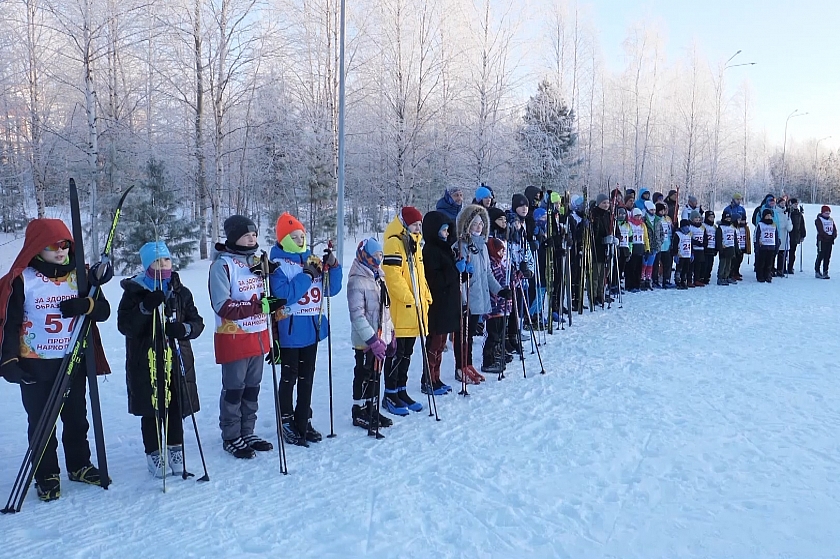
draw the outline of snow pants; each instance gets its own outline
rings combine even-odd
[[[353,384],[353,399],[356,401],[372,399],[376,394],[376,385],[375,383],[377,375],[374,369],[375,358],[372,352],[359,349],[355,349],[355,362]]]
[[[732,265],[733,257],[724,257],[722,251],[720,258],[719,256],[718,271],[717,276],[718,280],[729,279],[731,275],[732,271]]]
[[[83,361],[71,381],[69,394],[60,414],[63,427],[62,432],[62,440],[67,470],[71,472],[78,470],[90,463],[91,453],[87,435],[89,428],[86,406],[86,369]],[[40,360],[34,359],[19,359],[19,366],[34,379],[34,384],[20,384],[22,403],[27,414],[29,443],[33,442],[34,431],[44,411],[51,392],[52,386],[59,369],[61,359]],[[35,472],[35,479],[40,480],[50,475],[58,475],[60,471],[57,452],[57,440],[54,429],[47,444],[42,458]]]
[[[430,333],[426,339],[426,348],[429,365],[429,373],[433,383],[439,381],[440,377],[440,371],[442,360],[442,355],[447,342],[448,333],[440,334]],[[460,337],[460,333],[455,333],[456,337]]]
[[[828,273],[833,246],[833,243],[818,241],[817,246],[818,252],[815,264],[815,271],[820,272],[820,264],[822,264],[822,271],[825,276]]]
[[[693,252],[694,259],[692,269],[692,279],[694,284],[700,283],[704,280],[705,268],[705,255],[703,250]],[[688,283],[692,283],[691,279]]]
[[[407,386],[409,368],[416,338],[414,337],[398,337],[397,341],[395,354],[386,358],[384,366],[385,374],[385,390],[393,390]],[[456,344],[458,339],[456,336]]]
[[[741,276],[740,268],[744,259],[744,252],[738,251],[733,259],[732,265],[731,276],[734,279]]]
[[[643,262],[643,254],[632,254],[630,257],[625,269],[625,286],[627,290],[639,289],[641,284],[641,278]]]
[[[712,271],[714,266],[714,262],[716,254],[716,251],[710,250],[705,251],[705,261],[703,279],[706,283],[710,282],[712,275]]]
[[[677,265],[676,273],[679,275],[679,284],[685,286],[692,283],[692,260],[689,258],[679,258]]]
[[[788,255],[787,272],[793,272],[796,259],[796,251],[798,243],[791,243],[790,250],[789,248]]]
[[[651,280],[653,275],[654,263],[655,263],[658,252],[654,252],[656,253],[651,253],[647,256],[643,257],[643,261],[642,278],[645,280]]]
[[[315,370],[318,344],[316,343],[302,348],[281,348],[280,353],[282,365],[279,392],[280,407],[281,417],[287,417],[293,415],[299,432],[305,433],[312,414],[311,407],[311,401]],[[297,398],[293,407],[293,394],[297,386]]]
[[[756,279],[760,282],[771,281],[773,276],[773,269],[775,258],[775,252],[772,248],[769,250],[763,250],[759,249],[756,253]]]
[[[457,369],[462,369],[464,365],[473,365],[473,359],[472,355],[473,345],[473,338],[472,333],[480,315],[468,314],[468,327],[466,333],[463,332],[455,338],[454,348],[455,360]]]
[[[483,366],[493,365],[496,355],[502,355],[502,344],[504,337],[504,318],[501,316],[486,319],[486,331],[487,335],[484,343],[483,352]]]
[[[257,416],[258,406],[258,399],[263,370],[264,358],[260,355],[222,364],[222,390],[220,400],[220,417],[219,422],[223,440],[232,440],[242,436],[253,434]]]
[[[670,282],[672,273],[673,261],[670,253],[663,253],[659,252],[659,265],[661,268],[661,284],[664,285],[669,282]],[[654,268],[654,279],[660,279],[660,272],[655,263]]]

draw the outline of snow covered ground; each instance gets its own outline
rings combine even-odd
[[[332,301],[336,436],[308,449],[287,448],[290,476],[280,475],[276,452],[238,461],[222,451],[218,427],[219,367],[214,363],[211,331],[195,343],[202,409],[197,418],[212,480],[206,484],[170,478],[166,495],[146,471],[138,419],[127,414],[123,370],[124,344],[112,318],[102,332],[113,373],[100,387],[112,484],[108,492],[63,480],[61,500],[44,505],[30,492],[21,514],[0,517],[0,557],[533,557],[830,557],[840,552],[840,461],[837,365],[837,325],[840,278],[824,282],[813,277],[815,207],[808,207],[804,273],[759,285],[745,262],[743,283],[734,286],[626,295],[623,308],[575,315],[573,327],[550,336],[542,351],[548,375],[540,376],[537,356],[526,353],[527,380],[515,360],[502,383],[491,378],[467,399],[451,394],[437,399],[441,422],[423,412],[397,419],[378,442],[350,424],[352,357],[344,292]],[[0,385],[0,495],[5,501],[26,447],[25,417],[16,386]],[[315,390],[315,427],[329,433],[326,342],[319,356]],[[208,324],[213,317],[206,293],[207,263],[198,263],[181,273]],[[270,368],[266,365],[257,432],[272,440],[275,434]],[[187,461],[191,471],[200,471],[192,427],[187,424]],[[420,359],[418,353],[410,374],[410,391],[419,400]],[[121,294],[116,279],[105,288],[114,309]],[[444,355],[444,380],[453,381],[452,351]],[[7,269],[16,246],[3,247]]]

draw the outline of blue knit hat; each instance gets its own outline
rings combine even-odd
[[[475,197],[476,201],[481,201],[484,199],[492,197],[492,193],[487,187],[481,186],[476,190]]]
[[[542,219],[546,218],[547,214],[546,210],[543,208],[538,208],[533,211],[533,216],[536,221],[542,220]]]
[[[149,268],[156,259],[163,258],[172,258],[169,249],[163,241],[145,243],[140,249],[139,254],[144,270]]]
[[[376,271],[381,263],[381,260],[376,258],[375,253],[383,251],[383,247],[379,241],[372,237],[360,242],[357,248],[357,252],[356,256],[360,263],[375,271]]]
[[[583,209],[584,205],[584,198],[578,195],[573,198],[570,205],[572,210],[579,211]]]

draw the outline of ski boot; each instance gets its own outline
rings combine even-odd
[[[256,451],[247,444],[241,437],[236,437],[238,438],[223,441],[223,449],[227,452],[231,454],[236,458],[243,459],[253,459],[256,455]]]
[[[409,411],[405,403],[400,399],[395,389],[386,389],[383,403],[386,410],[393,415],[404,416],[409,416]]]
[[[36,487],[38,498],[42,501],[47,502],[57,500],[60,496],[60,478],[58,474],[51,474],[36,480]]]
[[[398,399],[404,403],[405,407],[414,412],[419,412],[423,410],[423,405],[415,401],[407,394],[406,387],[401,387],[397,389],[397,395]]]

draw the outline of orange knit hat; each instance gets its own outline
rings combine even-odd
[[[285,212],[279,216],[275,228],[275,233],[278,242],[282,242],[283,239],[292,232],[296,230],[300,230],[305,232],[305,228],[299,220],[287,212]]]

